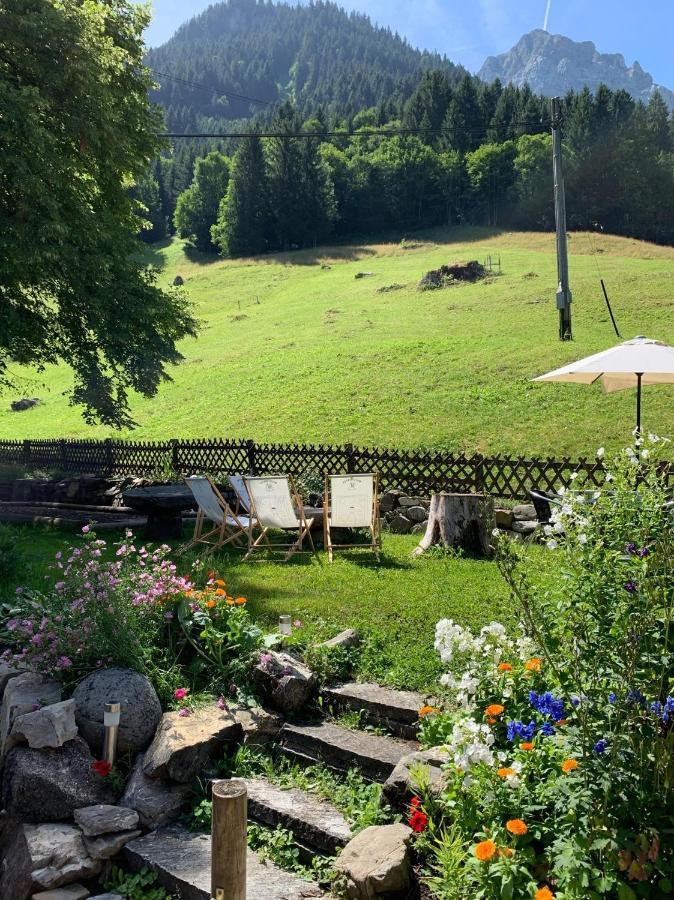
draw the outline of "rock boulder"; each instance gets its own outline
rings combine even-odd
[[[149,778],[143,771],[143,754],[139,754],[119,805],[134,810],[138,813],[141,825],[146,828],[153,829],[176,820],[192,794],[191,786],[184,784],[167,784],[157,779]]]
[[[10,679],[6,684],[0,708],[0,757],[4,754],[8,737],[16,718],[25,714],[33,712],[44,706],[61,701],[62,693],[60,685],[55,681],[46,678],[34,672],[25,672]]]
[[[317,683],[314,674],[305,664],[289,654],[282,652],[269,651],[261,656],[260,660],[253,670],[253,677],[265,698],[274,709],[286,714],[296,712],[306,705],[316,689]]]
[[[387,803],[396,811],[404,810],[412,796],[417,793],[418,787],[415,782],[415,774],[422,766],[424,770],[424,775],[428,780],[431,791],[440,790],[443,784],[443,774],[441,766],[449,760],[449,754],[439,748],[435,748],[425,751],[416,751],[401,758],[390,775],[382,786],[382,801]]]
[[[412,877],[412,869],[408,846],[413,831],[407,826],[399,823],[385,826],[370,826],[362,831],[348,843],[336,861],[335,866],[336,871],[345,877],[347,894],[350,900],[371,900],[384,897],[407,897],[410,889]]]
[[[31,749],[57,748],[76,737],[78,733],[75,717],[75,711],[76,705],[73,699],[44,706],[38,710],[15,717],[7,742],[7,748],[25,741]]]
[[[134,810],[129,808],[105,804],[100,804],[75,810],[74,819],[86,837],[95,837],[105,834],[127,831],[133,829],[137,826],[139,819],[138,813]]]
[[[101,751],[104,735],[103,718],[105,702],[121,702],[121,716],[118,737],[118,751],[134,753],[146,749],[152,740],[162,713],[160,702],[150,680],[133,670],[119,667],[97,670],[80,681],[73,694],[77,709],[76,718],[80,733],[96,753]]]

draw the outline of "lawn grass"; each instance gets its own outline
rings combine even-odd
[[[506,623],[513,623],[512,607],[494,561],[431,554],[414,561],[409,557],[418,540],[412,536],[385,535],[382,562],[378,564],[365,554],[339,555],[331,565],[322,551],[316,557],[296,557],[287,563],[266,560],[243,562],[240,554],[222,552],[213,556],[213,569],[226,581],[228,591],[235,596],[247,596],[249,613],[266,629],[274,630],[282,613],[302,622],[292,638],[304,644],[329,638],[345,628],[354,627],[365,637],[358,659],[356,676],[362,680],[373,680],[408,689],[432,689],[441,670],[439,659],[433,648],[435,622],[444,617],[452,618],[464,625],[479,627],[495,618]],[[36,528],[17,529],[28,561],[19,583],[38,588],[44,586],[47,567],[56,552],[78,542],[78,536]],[[5,583],[3,593],[10,598],[15,585]],[[193,558],[188,554],[183,559],[186,573]],[[118,538],[105,536],[110,543]]]
[[[162,267],[163,284],[180,274],[203,327],[197,339],[183,342],[184,361],[154,399],[133,398],[132,412],[140,428],[121,436],[148,439],[229,435],[265,441],[324,442],[406,447],[435,446],[454,450],[532,454],[592,455],[597,446],[624,447],[634,423],[634,390],[603,396],[600,386],[531,384],[534,375],[617,343],[598,282],[604,276],[623,337],[646,334],[674,344],[674,249],[628,239],[579,233],[570,235],[570,260],[575,342],[557,340],[555,236],[471,228],[427,232],[408,250],[396,240],[278,254],[256,259],[229,261],[197,254],[177,239],[148,250],[148,259]],[[39,396],[44,403],[23,413],[0,412],[0,437],[107,437],[107,428],[87,426],[63,394],[72,380],[66,366],[39,375],[22,369],[19,395]],[[502,274],[483,282],[422,293],[415,288],[423,273],[448,261],[475,258],[483,262],[488,255],[501,256]],[[671,386],[645,390],[643,426],[667,436],[674,432],[674,406]]]

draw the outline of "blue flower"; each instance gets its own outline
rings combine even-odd
[[[631,689],[627,695],[627,702],[637,703],[642,706],[646,706],[646,699],[644,695],[639,690]]]
[[[637,545],[633,542],[625,543],[624,550],[625,553],[631,555],[636,555],[638,551]]]
[[[674,697],[668,695],[664,706],[664,710],[662,714],[662,718],[665,723],[668,723],[671,716],[674,716]]]
[[[643,559],[647,557],[649,555],[650,551],[648,547],[643,547],[640,551],[639,549],[638,556]]]
[[[596,754],[602,754],[606,751],[607,743],[605,739],[600,739],[595,745],[593,749]]]
[[[529,700],[532,707],[538,711],[541,715],[552,718],[555,721],[565,718],[564,702],[561,698],[556,698],[549,692],[538,695],[533,691],[529,691]]]
[[[650,711],[659,718],[663,716],[662,715],[664,710],[663,704],[659,701],[653,701],[650,705]]]
[[[576,708],[580,705],[581,701],[582,700],[578,697],[572,697],[571,702],[575,709]]]
[[[515,742],[516,739],[521,739],[525,741],[531,741],[536,731],[536,724],[532,721],[527,725],[520,721],[514,720],[507,721],[507,739],[511,742]]]
[[[636,583],[632,580],[628,580],[624,585],[625,590],[629,593],[633,594],[637,592],[638,588]]]
[[[615,704],[616,700],[617,700],[617,696],[614,691],[608,694],[608,700],[609,704]]]
[[[541,727],[541,734],[545,736],[552,736],[555,732],[553,726],[549,722],[545,722]]]

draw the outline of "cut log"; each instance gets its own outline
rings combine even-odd
[[[441,492],[432,495],[426,532],[418,546],[413,552],[413,556],[420,556],[433,545],[441,544],[446,548],[460,548],[471,554],[489,556],[492,552],[490,541],[491,532],[494,526],[493,501],[489,495],[481,494],[457,494]]]

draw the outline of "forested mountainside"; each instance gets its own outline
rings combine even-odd
[[[336,4],[322,0],[302,7],[260,0],[229,0],[212,6],[180,27],[167,43],[147,52],[147,64],[157,71],[171,74],[171,79],[156,74],[159,87],[151,98],[165,107],[169,131],[219,131],[231,120],[247,117],[265,109],[260,105],[225,97],[223,91],[274,103],[289,99],[303,116],[311,115],[321,107],[327,115],[350,116],[367,107],[382,107],[382,118],[387,118],[388,104],[410,96],[425,70],[440,69],[458,83],[466,71],[440,55],[414,49],[403,38],[387,29],[375,27],[366,15],[346,12]]]

